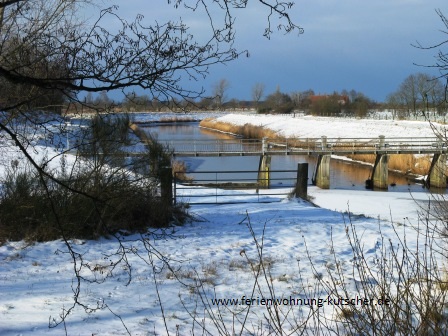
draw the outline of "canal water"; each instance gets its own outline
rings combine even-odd
[[[201,173],[201,171],[257,171],[260,158],[253,156],[239,156],[237,157],[227,156],[225,157],[198,157],[178,158],[186,163],[190,176],[196,180],[213,179],[210,175]],[[200,128],[198,123],[190,123],[178,123],[154,124],[146,126],[144,129],[157,137],[159,141],[170,140],[202,140],[225,139],[234,139],[234,136]],[[336,159],[332,158],[330,165],[330,173],[331,177],[330,184],[330,189],[365,189],[365,182],[370,176],[372,167],[368,165],[364,165]],[[309,166],[309,173],[308,180],[310,185],[316,164],[316,157],[312,156],[296,155],[272,156],[271,163],[271,170],[296,170],[298,163],[308,162]],[[401,174],[389,172],[389,191],[410,191],[414,192],[425,191],[421,184],[416,184]],[[271,180],[271,187],[283,187],[291,184],[297,173],[292,172],[290,173],[282,173],[282,176],[287,176],[287,180],[283,180],[278,176],[272,173]],[[255,178],[255,173],[239,173],[238,177],[243,179],[245,175],[249,178]],[[235,178],[235,175],[229,175],[229,179]],[[224,177],[221,173],[220,178]]]

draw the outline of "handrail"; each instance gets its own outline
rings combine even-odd
[[[305,138],[271,139],[266,138],[262,140],[254,139],[243,139],[205,140],[181,140],[163,141],[164,145],[172,150],[174,155],[194,156],[209,155],[255,155],[268,154],[272,155],[285,154],[349,154],[374,154],[378,153],[393,154],[421,154],[448,153],[448,143],[436,137],[406,137],[386,138],[382,137],[376,138],[332,138],[322,137],[320,138]]]

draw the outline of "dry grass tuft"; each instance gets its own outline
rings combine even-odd
[[[249,259],[250,266],[252,270],[252,271],[257,272],[261,271],[260,270],[261,265],[262,267],[262,268],[268,271],[271,271],[276,261],[273,257],[269,256],[265,256],[267,257],[263,257],[262,263],[261,263],[258,261],[251,259]]]
[[[352,319],[355,315],[354,310],[349,308],[342,308],[338,313],[338,314],[341,319],[348,320]]]
[[[248,268],[248,266],[247,261],[239,259],[232,259],[229,263],[229,271],[242,270],[247,270]]]
[[[217,262],[213,262],[209,264],[203,266],[202,270],[203,272],[206,276],[215,277],[218,275],[218,267],[216,263]]]
[[[186,174],[187,170],[187,167],[184,161],[180,161],[176,160],[172,162],[172,169],[173,177],[181,181],[191,181],[194,179]]]

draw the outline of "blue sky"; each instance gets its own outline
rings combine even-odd
[[[201,82],[189,84],[198,87],[203,87],[210,93],[213,86],[221,79],[225,79],[231,84],[226,95],[242,100],[250,100],[253,86],[257,83],[265,84],[265,93],[269,94],[279,86],[281,91],[287,93],[311,89],[322,94],[345,89],[359,91],[379,102],[384,101],[388,94],[392,93],[408,75],[419,72],[438,75],[435,70],[416,66],[414,63],[426,65],[434,65],[437,50],[419,50],[410,45],[418,41],[425,45],[441,42],[446,37],[441,31],[444,27],[435,10],[440,9],[448,16],[447,0],[379,0],[371,1],[349,0],[296,0],[294,7],[290,11],[292,19],[306,31],[300,36],[294,32],[288,35],[276,32],[269,41],[263,35],[267,12],[253,0],[247,9],[235,11],[237,35],[236,47],[242,50],[247,49],[251,53],[249,58],[243,57],[224,66],[217,66],[210,69],[210,76]],[[139,13],[144,14],[146,22],[151,23],[157,20],[160,24],[168,19],[177,20],[180,16],[200,38],[208,25],[202,13],[174,9],[166,0],[149,1],[141,0],[130,0],[126,2],[118,1],[120,14],[130,18]]]

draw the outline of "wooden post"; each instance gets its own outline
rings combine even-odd
[[[271,157],[267,155],[262,155],[260,158],[259,164],[257,181],[260,188],[267,188],[267,190],[270,186],[270,173]]]
[[[266,153],[268,149],[268,146],[267,137],[263,137],[262,142],[262,155],[264,156]]]
[[[371,183],[373,188],[374,189],[388,190],[388,160],[389,158],[387,154],[381,153],[377,153],[375,162],[372,173],[372,179]],[[386,147],[385,136],[380,134],[379,139],[379,145],[378,147],[379,151],[384,151]]]
[[[314,175],[312,182],[315,185],[322,189],[329,189],[330,187],[330,165],[331,155],[318,155],[318,158]]]
[[[428,173],[427,186],[429,187],[442,188],[446,188],[447,184],[446,171],[446,166],[447,154],[442,154],[436,153],[433,157],[431,165],[429,175]]]
[[[386,154],[378,154],[377,153],[375,162],[372,173],[372,182],[371,182],[373,189],[377,189],[386,190],[388,189],[388,155]]]
[[[379,149],[384,149],[385,147],[385,137],[384,135],[380,135],[379,138]]]
[[[172,206],[173,204],[173,198],[172,185],[173,181],[172,174],[172,167],[164,167],[160,169],[161,194],[161,199],[164,205],[168,206]]]
[[[297,178],[295,190],[295,196],[304,199],[308,198],[307,197],[307,193],[308,171],[308,163],[298,163],[297,174]]]
[[[321,142],[322,142],[321,144],[322,148],[320,149],[324,150],[327,149],[327,136],[321,136]]]

